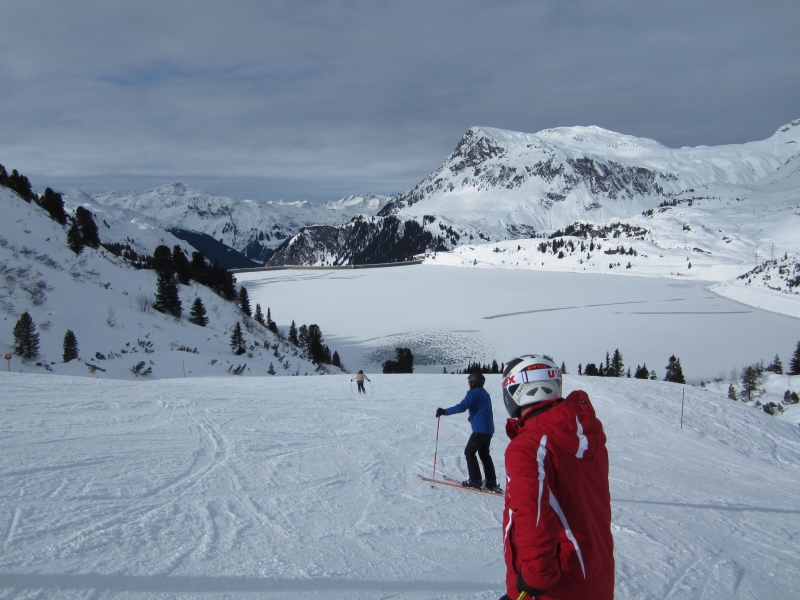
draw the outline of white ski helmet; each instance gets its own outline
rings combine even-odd
[[[511,418],[519,418],[522,406],[560,398],[562,394],[562,373],[551,357],[545,355],[531,354],[515,358],[509,361],[504,367],[502,384],[504,404]]]

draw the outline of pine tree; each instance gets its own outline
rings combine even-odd
[[[307,353],[313,362],[320,363],[330,363],[331,359],[330,350],[325,346],[321,331],[318,325],[313,324],[308,327],[306,341]]]
[[[332,365],[337,367],[343,370],[343,366],[339,357],[338,352],[334,351],[333,356],[331,362]]]
[[[634,374],[634,378],[646,380],[649,378],[649,372],[647,368],[645,362],[641,367],[637,365],[636,370]]]
[[[158,273],[167,272],[173,272],[173,266],[172,253],[168,246],[164,245],[160,245],[154,250],[152,262],[152,268],[156,270]]]
[[[305,351],[307,350],[308,329],[306,325],[301,325],[298,330],[298,346]]]
[[[414,358],[410,348],[401,348],[399,347],[395,349],[396,355],[396,360],[388,360],[383,363],[382,366],[383,373],[387,374],[396,373],[413,373],[413,366]],[[470,372],[469,367],[466,372]]]
[[[298,334],[296,325],[294,319],[290,326],[288,337],[288,341],[296,346],[300,345],[298,338]]]
[[[783,366],[781,361],[777,353],[771,364],[764,369],[770,371],[777,374],[783,374]]]
[[[174,315],[177,319],[182,314],[182,307],[174,274],[170,270],[166,270],[159,273],[157,283],[156,300],[152,307],[162,313]]]
[[[234,354],[239,355],[244,354],[246,350],[243,333],[240,322],[238,320],[230,337],[230,346]]]
[[[190,322],[199,326],[204,327],[208,324],[209,320],[206,315],[206,310],[200,298],[196,297],[190,310],[190,315],[189,322]]]
[[[81,206],[78,206],[75,212],[78,225],[84,244],[92,248],[98,248],[100,244],[98,229],[92,213],[88,210]]]
[[[275,375],[276,373],[276,372],[272,363],[271,361],[268,370],[268,374],[271,375]]]
[[[651,370],[650,373],[650,377],[649,379],[654,381],[658,379],[655,370]]]
[[[607,368],[607,376],[622,377],[624,374],[624,369],[623,358],[621,352],[617,348],[614,353],[611,362],[610,372]]]
[[[250,303],[248,293],[245,287],[241,286],[239,290],[237,302],[243,313],[248,316],[252,316],[252,312]]]
[[[631,371],[630,366],[627,370],[627,378],[631,378],[632,374],[631,376]]]
[[[188,259],[179,246],[175,245],[172,252],[172,267],[180,283],[187,286],[191,280],[191,266]]]
[[[665,381],[676,383],[685,384],[685,380],[679,359],[672,355],[669,360],[668,364],[666,368]]]
[[[736,390],[732,383],[730,383],[728,391],[728,395],[727,393],[728,398],[734,401],[738,401],[738,398]]]
[[[562,360],[561,368],[560,368],[562,375],[565,374],[567,374],[567,371],[564,360],[563,362]]]
[[[757,391],[761,378],[761,373],[757,366],[747,366],[742,370],[741,377],[742,387],[741,394],[742,398],[748,401],[752,400],[753,394]]]
[[[36,358],[39,354],[39,335],[36,331],[36,326],[30,314],[26,311],[20,317],[13,329],[15,352],[23,358],[26,359]]]
[[[271,311],[269,306],[267,310],[266,321],[266,328],[276,334],[278,333],[278,329],[276,324],[273,320],[271,316]]]
[[[63,340],[63,362],[66,363],[72,360],[79,358],[79,351],[76,336],[72,330],[67,330]]]
[[[578,371],[578,375],[582,375],[582,363],[579,363]]]
[[[603,376],[610,376],[611,370],[611,365],[610,356],[609,352],[606,352],[605,361],[605,370]],[[602,363],[601,366],[602,368]]]
[[[72,224],[67,233],[67,245],[77,256],[81,253],[84,247],[84,244],[82,236],[76,220],[72,220]]]
[[[266,326],[266,322],[265,322],[263,314],[261,310],[260,304],[256,303],[256,309],[254,315],[254,319],[260,324],[264,326]]]
[[[64,204],[63,199],[60,193],[56,193],[50,187],[46,188],[44,194],[36,201],[40,206],[49,213],[52,219],[62,225],[66,224],[67,219],[67,215],[64,209]]]
[[[800,375],[800,341],[798,341],[796,348],[792,357],[790,361],[790,365],[788,375]]]

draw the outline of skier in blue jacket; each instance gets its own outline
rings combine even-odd
[[[469,479],[462,482],[464,487],[480,488],[484,487],[476,454],[481,458],[485,475],[485,489],[498,493],[502,493],[502,489],[497,485],[496,473],[490,453],[490,444],[494,431],[493,413],[490,395],[484,390],[485,377],[480,373],[471,373],[468,378],[469,391],[460,403],[447,409],[437,408],[436,417],[446,416],[461,413],[468,410],[473,432],[470,437],[464,451],[469,473]]]

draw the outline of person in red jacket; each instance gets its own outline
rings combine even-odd
[[[514,600],[526,596],[540,600],[613,600],[615,581],[609,483],[609,466],[605,434],[587,394],[578,390],[562,398],[562,375],[552,358],[542,355],[525,355],[509,361],[504,368],[502,384],[505,405],[511,417],[505,429],[511,440],[505,454],[507,485],[503,523],[504,553],[507,570],[506,580],[507,598]]]

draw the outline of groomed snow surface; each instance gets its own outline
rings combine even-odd
[[[437,407],[455,404],[467,389],[462,375],[374,375],[368,396],[353,395],[348,376],[178,379],[154,381],[108,381],[74,377],[5,373],[0,375],[0,520],[0,598],[430,598],[495,599],[504,594],[500,498],[425,484],[416,475],[432,473]],[[682,386],[668,383],[566,376],[566,390],[584,388],[592,398],[609,438],[618,599],[786,599],[796,597],[800,582],[800,429],[725,398],[724,393],[687,387],[683,430],[680,426]],[[438,472],[458,478],[466,474],[462,450],[470,430],[464,414],[441,419]],[[490,376],[486,386],[494,398],[496,433],[492,452],[501,475],[506,439],[498,376]]]

